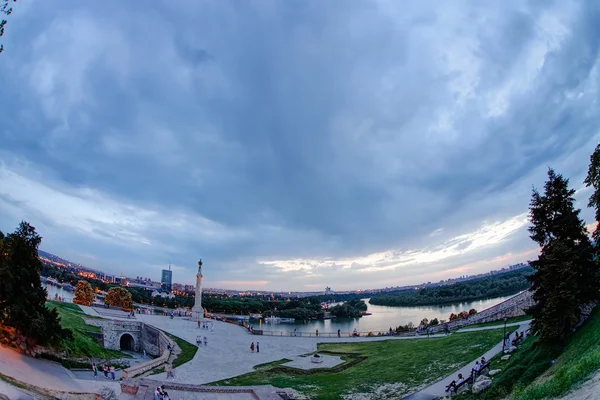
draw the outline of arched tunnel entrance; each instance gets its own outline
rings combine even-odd
[[[121,336],[120,341],[120,348],[121,350],[125,350],[134,351],[135,349],[134,340],[131,334],[126,333]]]

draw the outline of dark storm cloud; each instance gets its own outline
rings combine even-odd
[[[487,4],[459,3],[431,6],[417,2],[347,1],[344,7],[320,2],[161,2],[141,9],[134,3],[118,4],[67,2],[54,4],[21,2],[11,17],[0,67],[0,83],[7,94],[0,109],[4,187],[18,203],[2,202],[0,221],[6,231],[21,218],[50,222],[44,235],[60,255],[92,254],[97,266],[119,271],[124,263],[133,274],[171,262],[192,271],[199,255],[211,265],[213,282],[259,282],[272,288],[300,288],[336,282],[345,287],[357,287],[352,283],[413,282],[423,276],[524,250],[520,236],[531,184],[541,185],[546,166],[561,167],[579,188],[587,162],[583,162],[598,139],[598,64],[600,13],[598,2],[547,2]],[[71,247],[74,231],[83,236]],[[488,224],[503,233],[495,237]]]

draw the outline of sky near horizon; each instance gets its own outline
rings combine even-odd
[[[11,233],[22,219],[30,222],[44,238],[41,249],[75,262],[114,273],[160,279],[160,270],[172,263],[175,282],[193,283],[199,257],[203,259],[204,287],[277,290],[363,289],[417,283],[482,272],[535,258],[538,250],[527,234],[527,214],[532,185],[541,188],[549,165],[570,179],[585,221],[592,224],[594,215],[585,208],[590,191],[582,187],[590,155],[600,139],[600,1],[425,2],[421,1],[320,1],[132,1],[18,0],[0,42],[6,47],[0,58],[0,230]]]

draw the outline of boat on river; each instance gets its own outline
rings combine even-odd
[[[281,323],[294,323],[296,319],[292,318],[288,318],[272,317],[268,317],[264,319],[265,323],[270,323],[274,324]]]
[[[258,313],[250,313],[250,318],[253,319],[260,319],[262,318],[262,314]]]

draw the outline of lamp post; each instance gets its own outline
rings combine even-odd
[[[502,353],[504,354],[506,339],[506,327],[507,319],[505,316],[504,321],[504,325],[503,342]]]

